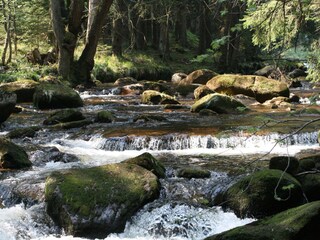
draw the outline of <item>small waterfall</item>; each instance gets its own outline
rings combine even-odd
[[[101,141],[98,145],[98,148],[108,151],[142,150],[151,150],[155,151],[168,150],[201,149],[216,149],[220,148],[223,149],[246,148],[262,148],[271,147],[277,143],[281,146],[302,145],[311,145],[317,143],[317,132],[313,132],[309,133],[302,133],[286,137],[286,135],[278,134],[275,133],[267,135],[260,135],[246,136],[242,133],[240,133],[236,136],[224,137],[219,138],[211,135],[202,136],[182,134],[172,134],[160,136],[135,136],[133,135],[121,137],[112,137],[104,139],[98,137]],[[90,140],[96,142],[98,138],[94,137]]]
[[[230,229],[236,226],[245,225],[255,220],[253,219],[240,219],[236,217],[234,213],[223,212],[220,208],[204,208],[191,206],[191,205],[175,203],[167,203],[160,207],[152,209],[140,211],[126,227],[124,233],[118,235],[120,239],[125,238],[157,239],[173,239],[177,240],[190,239],[197,240],[203,239],[208,236],[216,234]],[[114,235],[109,237],[113,239]]]

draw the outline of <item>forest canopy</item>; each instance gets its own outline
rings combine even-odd
[[[158,71],[164,71],[168,65],[171,71],[186,71],[185,67],[187,62],[189,70],[193,65],[202,66],[220,72],[252,73],[269,60],[278,64],[281,59],[293,60],[308,65],[308,79],[317,81],[320,71],[319,35],[320,25],[320,4],[318,0],[179,0],[91,0],[87,1],[71,0],[0,0],[1,14],[0,19],[2,24],[0,37],[1,51],[1,65],[12,69],[21,67],[26,61],[25,55],[35,48],[45,52],[52,48],[58,56],[58,63],[50,63],[50,67],[55,68],[63,79],[76,84],[90,80],[92,71],[95,76],[101,75],[116,74],[111,65],[129,59],[135,66],[141,62],[150,64]],[[74,69],[88,70],[79,75],[79,71]],[[96,41],[97,46],[91,46]]]

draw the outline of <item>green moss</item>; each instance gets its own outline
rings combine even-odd
[[[144,196],[146,190],[144,185],[140,182],[151,183],[150,189],[158,189],[158,183],[156,177],[149,174],[141,170],[143,168],[130,164],[112,164],[109,165],[87,169],[81,169],[73,170],[64,174],[56,173],[47,179],[45,193],[46,201],[52,200],[55,191],[59,191],[62,197],[62,203],[67,205],[69,209],[72,213],[87,217],[91,215],[94,216],[95,210],[98,206],[107,206],[110,204],[116,203],[119,205],[124,204],[132,206],[137,204]],[[150,178],[152,181],[146,181]]]
[[[241,217],[252,216],[259,218],[271,215],[287,209],[291,207],[295,207],[303,202],[302,188],[298,181],[290,175],[279,170],[264,170],[253,173],[253,174],[242,179],[228,189],[225,197],[226,205],[235,211],[236,214]]]
[[[230,230],[226,232],[210,237],[206,238],[206,240],[272,240],[277,239],[281,240],[304,239],[316,239],[315,237],[318,230],[320,207],[320,202],[318,201],[300,206],[280,213],[276,215],[250,224]]]

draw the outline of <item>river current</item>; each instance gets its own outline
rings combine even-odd
[[[294,155],[302,150],[318,148],[317,131],[305,131],[292,135],[285,133],[248,134],[248,125],[245,129],[232,127],[220,129],[210,122],[214,121],[222,125],[225,120],[218,117],[210,119],[200,119],[187,111],[165,111],[160,107],[140,105],[136,96],[121,97],[99,92],[81,94],[87,105],[80,109],[90,119],[98,110],[112,110],[118,118],[115,123],[100,125],[96,123],[89,127],[79,129],[63,130],[42,129],[32,138],[20,138],[12,140],[25,148],[33,164],[32,169],[14,172],[0,172],[0,199],[4,207],[0,211],[0,240],[31,239],[82,239],[64,235],[63,231],[55,226],[45,211],[44,194],[45,178],[53,172],[73,168],[83,168],[119,162],[147,151],[162,160],[167,170],[167,177],[161,180],[161,191],[160,198],[149,204],[135,214],[127,224],[123,233],[110,235],[105,239],[130,239],[141,240],[152,239],[199,240],[211,235],[252,222],[254,219],[238,219],[233,212],[225,212],[219,207],[202,204],[203,199],[213,199],[216,194],[233,183],[236,178],[246,172],[234,173],[234,169],[230,170],[230,166],[235,168],[261,158],[262,163],[269,155]],[[44,118],[53,111],[38,111],[28,104],[24,104],[24,112],[11,116],[0,130],[1,136],[16,128],[41,125]],[[185,179],[177,177],[177,169],[190,166],[202,166],[211,171],[211,177],[207,179]],[[167,121],[161,122],[132,121],[136,116],[143,114],[164,115]],[[186,125],[178,129],[178,125]]]

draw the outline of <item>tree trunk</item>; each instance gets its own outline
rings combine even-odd
[[[239,4],[242,4],[240,3],[239,2],[238,5],[233,5],[232,3],[228,3],[228,14],[226,17],[224,26],[223,31],[223,35],[225,36],[229,36],[227,44],[222,48],[222,55],[221,62],[220,60],[221,65],[225,71],[231,71],[229,70],[237,71],[238,65],[239,64],[238,57],[240,49],[239,49],[241,41],[240,36],[237,31],[231,31],[231,28],[238,24],[241,18],[244,11],[244,10]]]
[[[199,39],[198,54],[202,54],[205,53],[208,48],[210,48],[211,40],[212,42],[211,33],[211,21],[209,17],[209,15],[210,13],[207,5],[202,3],[202,7],[201,5],[202,10],[200,14],[200,20],[199,25],[200,23],[199,30]]]
[[[114,19],[112,21],[112,49],[113,53],[117,56],[122,56],[122,49],[124,37],[123,36],[125,31],[124,30],[124,19],[126,19],[127,9],[128,9],[124,0],[116,0],[115,5],[116,12],[115,15]]]
[[[78,61],[75,65],[74,72],[74,76],[78,82],[85,83],[89,84],[91,79],[90,75],[92,70],[94,66],[94,58],[96,51],[99,39],[103,25],[105,22],[108,12],[113,0],[89,0],[89,13],[87,31],[86,42],[85,47]]]
[[[9,1],[7,6],[7,2],[6,4],[5,0],[2,0],[3,14],[5,20],[4,25],[4,29],[6,33],[3,52],[1,61],[2,65],[7,65],[10,61],[11,63],[12,55],[12,49],[11,30],[11,22],[12,14],[11,16]]]
[[[176,41],[183,47],[187,47],[187,9],[184,3],[178,8],[177,12],[176,27],[175,25]]]

